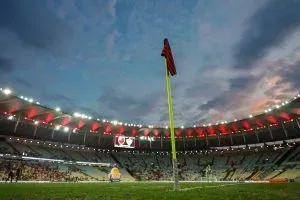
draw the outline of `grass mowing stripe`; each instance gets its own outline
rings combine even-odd
[[[223,187],[237,185],[242,183],[236,183],[234,184],[230,184],[216,185],[199,186],[197,187],[191,187],[180,189],[180,191],[186,191],[198,189],[207,188],[214,188]]]

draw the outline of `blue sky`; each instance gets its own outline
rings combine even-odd
[[[141,0],[37,0],[26,1],[15,0],[1,0],[0,8],[0,87],[11,87],[18,95],[30,96],[43,104],[53,107],[60,107],[69,112],[80,112],[97,117],[125,122],[160,125],[165,125],[168,120],[164,73],[164,62],[160,55],[164,37],[169,38],[174,55],[178,75],[172,78],[175,121],[178,126],[228,121],[261,112],[270,106],[286,100],[298,93],[299,82],[300,46],[300,15],[297,9],[300,5],[300,1],[288,0],[209,0],[161,0],[157,1]]]

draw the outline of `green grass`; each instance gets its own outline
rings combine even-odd
[[[300,183],[272,184],[247,184],[241,183],[233,185],[224,183],[181,183],[181,188],[194,188],[194,189],[183,191],[172,191],[172,183],[43,183],[45,184],[28,183],[24,184],[20,183],[4,184],[4,183],[0,185],[0,200],[20,200],[24,199],[29,200],[56,200],[60,199],[67,200],[102,200],[106,199],[113,200],[149,200],[147,199],[163,200],[167,199],[178,200],[190,199],[195,200],[199,199],[204,200],[249,200],[253,199],[266,200],[268,199],[273,200],[282,200],[280,199],[288,200],[299,199],[300,195]],[[213,187],[215,186],[222,186],[220,187]]]

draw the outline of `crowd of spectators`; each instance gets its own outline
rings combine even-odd
[[[12,181],[16,181],[17,176],[17,172],[19,169],[19,180],[24,181],[78,181],[85,179],[82,177],[78,177],[72,176],[72,172],[80,172],[80,169],[73,167],[69,167],[65,171],[60,169],[59,164],[52,162],[27,161],[17,160],[8,160],[0,159],[0,181],[7,181],[10,172],[12,172],[13,177]]]
[[[13,160],[1,160],[0,163],[1,173],[1,178],[2,180],[6,180],[9,171],[12,171],[15,177],[16,172],[17,168],[21,170],[20,180],[24,180],[29,181],[33,180],[42,181],[50,181],[67,179],[67,173],[60,172],[55,164],[52,163],[34,162],[19,161]]]
[[[67,160],[74,160],[90,162],[96,159],[110,163],[118,163],[123,170],[122,175],[127,173],[132,179],[145,181],[150,180],[172,180],[172,164],[171,155],[167,153],[157,152],[136,153],[123,152],[103,153],[101,154],[96,152],[92,153],[56,148],[28,145],[22,151],[11,143],[3,143],[0,146],[0,154],[23,155],[37,157],[31,154],[40,154],[39,157],[57,158],[62,159],[66,156],[66,162],[54,162],[38,160],[23,160],[22,156],[9,157],[12,159],[0,158],[0,181],[6,181],[9,174],[12,174],[14,181],[19,174],[19,180],[28,181],[77,181],[100,180],[105,180],[110,170],[110,167],[88,166],[83,166],[76,164],[70,164]],[[219,180],[235,180],[264,179],[280,177],[294,178],[300,176],[299,163],[300,159],[299,155],[300,151],[300,146],[295,146],[294,148],[277,150],[267,149],[263,149],[258,152],[248,151],[241,152],[237,151],[207,154],[188,153],[177,155],[179,180],[196,181],[208,176],[205,170],[208,165],[211,166],[210,176],[215,177]],[[19,150],[19,154],[14,153]],[[281,166],[279,160],[283,163]]]

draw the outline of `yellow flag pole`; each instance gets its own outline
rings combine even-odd
[[[168,101],[169,119],[169,124],[171,135],[171,141],[172,155],[173,171],[174,189],[174,190],[178,190],[179,189],[178,174],[177,165],[176,150],[175,139],[174,126],[173,111],[172,94],[171,87],[170,78],[167,66],[167,62],[165,58],[166,72],[166,78],[167,96]]]

